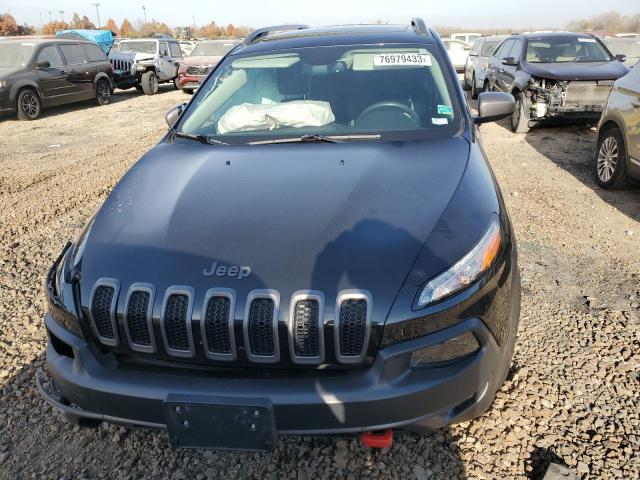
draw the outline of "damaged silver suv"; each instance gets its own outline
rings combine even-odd
[[[527,133],[530,128],[550,119],[598,121],[614,81],[623,76],[630,70],[622,64],[625,55],[612,55],[603,43],[593,35],[564,32],[549,32],[510,36],[504,40],[489,59],[484,89],[512,93],[517,103],[511,121],[512,132]]]

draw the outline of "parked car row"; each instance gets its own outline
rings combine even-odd
[[[101,105],[108,104],[115,88],[126,89],[135,88],[147,95],[156,94],[161,83],[173,84],[176,89],[182,88],[186,93],[193,93],[212,68],[223,58],[225,54],[238,44],[240,40],[220,40],[196,42],[191,56],[184,55],[179,41],[167,36],[138,39],[124,39],[114,42],[108,54],[104,51],[104,45],[83,38],[94,38],[74,32],[69,33],[59,36],[3,39],[0,43],[0,114],[16,114],[21,120],[33,120],[39,117],[43,109],[93,98]]]

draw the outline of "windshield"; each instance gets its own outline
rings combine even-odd
[[[459,130],[461,117],[459,105],[455,100],[453,82],[440,56],[427,47],[395,47],[391,48],[339,46],[335,47],[313,47],[253,55],[235,55],[226,58],[203,85],[189,106],[177,130],[190,135],[203,135],[232,143],[245,143],[273,138],[308,135],[343,136],[366,134],[380,135],[382,139],[398,138],[399,131],[401,138],[418,138],[425,133],[450,136]]]
[[[31,60],[36,45],[35,43],[17,42],[4,42],[0,44],[0,68],[21,68],[26,66]]]
[[[223,56],[231,50],[236,44],[229,42],[213,42],[211,43],[205,42],[197,44],[191,53],[191,56]]]
[[[529,38],[527,48],[526,61],[530,63],[556,63],[579,62],[599,62],[611,60],[610,56],[602,45],[593,37],[584,37],[572,35],[561,36]]]
[[[482,49],[481,56],[486,57],[490,57],[493,52],[501,41],[502,40],[498,40],[492,41],[494,40],[490,41],[486,41]]]
[[[156,54],[157,42],[149,41],[122,41],[118,46],[118,52],[126,52],[139,53]]]

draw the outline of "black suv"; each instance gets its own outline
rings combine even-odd
[[[566,32],[550,32],[511,36],[504,40],[489,58],[484,89],[512,93],[516,100],[516,107],[511,122],[512,131],[525,134],[530,128],[548,120],[585,120],[598,121],[614,81],[626,74],[629,70],[621,62],[625,58],[612,55],[600,39],[592,35]]]
[[[0,40],[0,113],[16,113],[20,120],[34,120],[39,116],[44,108],[91,99],[95,99],[99,105],[108,104],[113,90],[112,68],[103,51],[95,43],[73,40],[36,39]]]
[[[417,18],[409,25],[346,26],[323,28],[281,26],[253,31],[216,66],[189,103],[168,112],[168,134],[126,174],[77,239],[61,252],[47,279],[47,359],[51,382],[37,381],[44,398],[73,419],[90,419],[167,429],[172,445],[237,449],[273,449],[278,434],[362,433],[366,445],[385,446],[392,440],[392,428],[429,429],[472,418],[487,410],[507,375],[513,353],[520,308],[520,288],[515,241],[509,217],[479,141],[477,124],[508,117],[514,110],[511,94],[481,93],[478,102],[479,116],[472,118],[455,71],[437,34]]]

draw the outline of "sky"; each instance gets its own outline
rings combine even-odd
[[[96,24],[96,10],[92,3],[101,3],[99,10],[102,23],[108,18],[114,18],[119,25],[125,17],[134,22],[144,19],[142,5],[146,7],[147,18],[167,23],[170,27],[192,25],[202,25],[214,20],[221,25],[233,24],[254,27],[287,23],[303,23],[315,26],[345,23],[369,23],[380,20],[392,23],[408,23],[411,17],[420,16],[429,24],[466,27],[527,29],[534,28],[562,28],[570,20],[587,18],[607,10],[615,10],[623,14],[640,13],[640,0],[537,0],[521,3],[496,0],[325,0],[311,2],[302,0],[239,0],[231,1],[209,0],[93,0],[0,0],[0,12],[10,12],[19,23],[26,23],[38,27],[49,21],[49,15],[56,19],[60,18],[58,11],[63,10],[64,20],[69,21],[74,12],[87,16]]]

